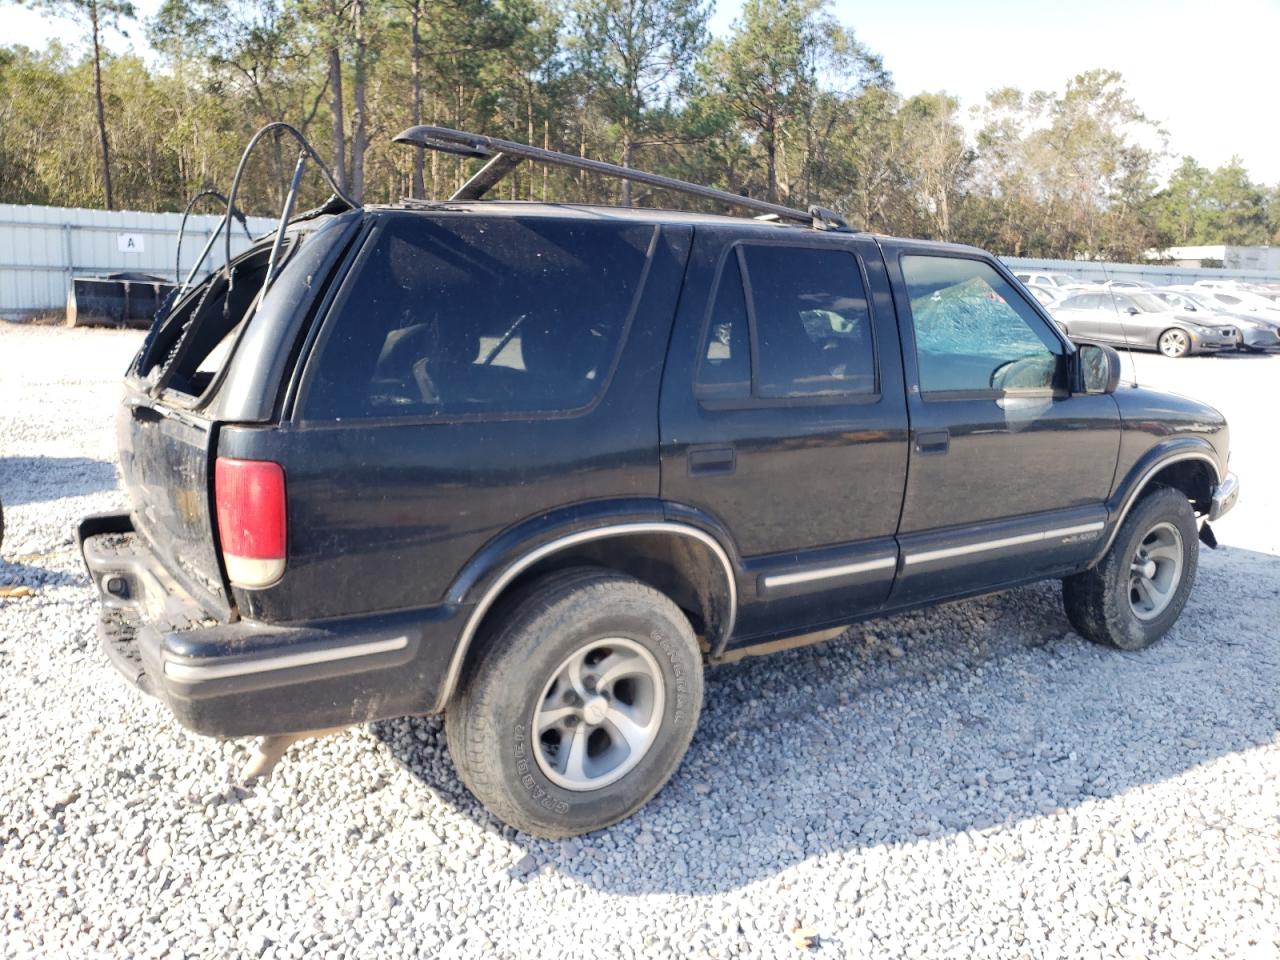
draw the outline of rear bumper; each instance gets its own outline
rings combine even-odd
[[[102,600],[98,632],[108,658],[135,686],[165,703],[184,726],[200,734],[223,737],[287,734],[427,712],[431,711],[468,608],[444,605],[424,609],[284,625],[243,620],[227,623],[212,618],[168,575],[124,514],[85,518],[77,533],[85,563]]]
[[[1254,350],[1280,350],[1280,335],[1274,327],[1260,327],[1242,331],[1238,345],[1242,347]]]

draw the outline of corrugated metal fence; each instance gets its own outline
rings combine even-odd
[[[38,312],[64,310],[72,276],[138,272],[173,278],[180,213],[154,213],[0,204],[0,317],[16,317]],[[1081,280],[1096,281],[1134,277],[1159,284],[1190,283],[1198,279],[1238,279],[1278,282],[1280,276],[1260,271],[1182,268],[1148,264],[1129,264],[1011,258],[1002,258],[1011,268],[1065,272]],[[182,251],[184,272],[190,268],[219,219],[218,214],[203,214],[190,217]],[[249,229],[256,238],[274,229],[275,221],[269,218],[249,218]],[[234,254],[246,248],[249,242],[238,222],[231,233]],[[223,245],[219,241],[211,252],[205,266],[209,270],[221,265]]]
[[[0,316],[11,318],[39,312],[64,310],[72,276],[141,272],[170,279],[174,276],[177,232],[181,219],[181,213],[154,213],[0,204]],[[190,269],[220,218],[216,213],[190,216],[182,249],[183,271]],[[275,220],[267,218],[248,218],[249,230],[257,237],[275,228]],[[242,251],[250,244],[239,222],[235,222],[232,237],[233,254]],[[222,241],[216,243],[205,264],[209,270],[222,264]]]
[[[1104,282],[1109,280],[1132,279],[1144,280],[1159,286],[1190,284],[1202,279],[1224,280],[1229,279],[1271,283],[1280,282],[1280,274],[1256,270],[1175,267],[1156,264],[1135,264],[1001,257],[1002,261],[1013,271],[1026,270],[1069,274],[1078,280],[1089,282]]]

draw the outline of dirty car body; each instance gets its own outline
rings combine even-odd
[[[669,211],[462,200],[385,206],[312,216],[288,227],[279,276],[257,302],[269,244],[260,242],[235,261],[231,285],[221,273],[191,290],[152,331],[126,377],[117,423],[122,480],[131,510],[83,520],[78,539],[102,602],[101,635],[109,657],[140,689],[163,700],[187,728],[213,736],[278,735],[452,709],[522,597],[559,571],[605,570],[663,594],[686,619],[707,663],[782,638],[817,634],[866,618],[1094,569],[1107,554],[1127,518],[1153,490],[1174,488],[1203,523],[1229,510],[1239,490],[1227,469],[1228,430],[1220,413],[1195,401],[1116,384],[1115,352],[1073,344],[996,258],[976,248]]]

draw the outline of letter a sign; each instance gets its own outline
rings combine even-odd
[[[118,244],[118,251],[126,253],[140,253],[144,251],[144,238],[142,234],[120,233],[117,238]]]

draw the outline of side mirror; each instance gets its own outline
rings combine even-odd
[[[1128,315],[1135,316],[1139,314],[1140,310],[1136,307],[1130,306],[1125,311]]]
[[[1088,394],[1111,394],[1115,392],[1119,383],[1121,372],[1121,361],[1118,352],[1110,346],[1093,343],[1080,343],[1073,355],[1073,392]]]

